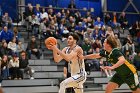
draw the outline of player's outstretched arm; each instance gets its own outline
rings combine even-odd
[[[83,56],[83,59],[90,59],[101,58],[101,57],[99,53],[97,54],[91,54]]]

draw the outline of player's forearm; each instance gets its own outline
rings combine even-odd
[[[64,59],[68,62],[69,62],[71,58],[69,57],[71,56],[69,56],[57,48],[55,46],[54,50]]]
[[[117,63],[112,66],[113,69],[120,67],[123,63],[124,64],[126,60],[124,59],[120,59]]]
[[[54,61],[58,63],[60,62],[60,54],[59,56],[55,50],[53,50],[53,53]]]
[[[90,54],[85,56],[84,55],[84,59],[92,59],[98,58],[102,57],[98,54]]]

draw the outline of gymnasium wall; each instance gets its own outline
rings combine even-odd
[[[78,9],[83,9],[83,7],[86,7],[87,9],[94,8],[94,15],[98,16],[102,16],[101,0],[75,0],[75,3]],[[68,7],[68,5],[70,2],[70,0],[25,0],[25,4],[31,3],[33,5],[40,4],[42,6],[47,6],[52,5],[54,7],[62,7],[60,8]],[[18,14],[17,9],[17,3],[15,3],[19,0],[0,0],[0,6],[2,7],[3,11],[4,12],[8,12],[10,16],[14,19],[16,19]],[[107,0],[107,9],[110,11],[117,11],[121,12],[125,7],[126,3],[127,5],[128,0]],[[134,20],[140,20],[140,15],[127,15],[128,19],[129,19],[129,23],[132,23],[136,21]],[[133,0],[134,3],[140,12],[140,5],[139,7],[140,1],[140,0]],[[131,4],[127,10],[127,12],[135,12],[135,11]]]
[[[116,11],[121,12],[125,7],[129,0],[107,0],[107,7],[108,11]],[[128,20],[130,24],[134,23],[137,19],[138,20],[140,21],[140,14],[138,15],[133,15],[135,14],[131,15],[133,14],[128,14],[126,15],[129,20]],[[133,0],[134,5],[138,8],[139,12],[140,11],[140,7],[139,3],[140,5],[140,0]],[[130,5],[125,12],[136,12],[132,6],[131,3]]]

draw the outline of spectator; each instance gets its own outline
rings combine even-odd
[[[87,38],[85,38],[84,41],[83,45],[82,43],[82,48],[84,52],[84,54],[89,54],[93,53],[93,50],[91,45],[91,41]]]
[[[106,36],[107,37],[110,35],[114,36],[114,33],[111,27],[107,27]]]
[[[29,67],[29,62],[27,57],[26,56],[26,52],[24,51],[21,52],[21,57],[19,59],[19,69],[23,72],[25,73],[22,73],[22,77],[23,79],[23,74],[29,72],[30,78],[30,79],[34,79],[31,67]]]
[[[99,29],[103,26],[104,26],[104,24],[101,20],[100,17],[97,17],[97,19],[94,24],[95,27],[97,25]]]
[[[97,48],[101,49],[102,47],[102,46],[101,42],[99,38],[96,38],[94,43],[92,44],[92,48],[93,48],[95,52]]]
[[[120,25],[121,23],[121,28],[126,29],[128,29],[129,28],[128,21],[126,17],[125,12],[122,12],[119,19]]]
[[[16,37],[15,37],[12,39],[13,40],[8,43],[8,48],[11,49],[13,54],[17,52],[17,46],[16,41]]]
[[[19,54],[23,51],[25,51],[24,44],[20,41],[18,41],[17,48],[17,53],[19,57],[20,55]]]
[[[87,38],[92,42],[94,41],[94,38],[92,38],[92,29],[88,28],[87,27],[87,31],[84,32],[84,39]]]
[[[3,79],[11,79],[9,72],[9,65],[8,56],[7,55],[3,55],[1,61],[1,67],[2,75]]]
[[[19,56],[18,58],[17,54],[13,54],[12,60],[11,58],[9,65],[10,65],[10,73],[13,79],[22,79],[21,76],[21,71],[19,69]]]
[[[134,55],[135,53],[135,46],[129,34],[126,39],[126,43],[123,47],[122,45],[122,51],[124,54],[126,50],[127,52],[127,49],[130,53],[130,55]]]
[[[40,23],[38,18],[34,13],[31,17],[31,22],[33,33],[31,33],[37,37],[38,36]]]
[[[12,26],[12,19],[8,14],[6,11],[2,18],[3,25],[9,26],[8,27],[9,30]]]
[[[97,38],[101,39],[100,32],[98,31],[100,31],[97,25],[96,24],[92,33],[92,36],[94,40]]]
[[[48,20],[48,14],[45,10],[45,8],[42,8],[41,18],[42,20],[47,18]]]
[[[4,39],[5,39],[8,44],[9,42],[10,41],[11,41],[14,35],[13,36],[13,32],[12,32],[9,30],[8,30],[7,26],[4,26],[3,30],[0,32],[0,41]]]
[[[16,37],[16,42],[17,44],[20,37],[21,39],[21,33],[20,35],[19,31],[17,27],[15,27],[14,26],[13,31],[14,36],[12,37]]]
[[[38,58],[36,59],[40,59],[40,52],[38,48],[38,44],[37,44],[35,36],[32,36],[31,40],[28,44],[27,47],[26,51],[27,49],[28,56],[30,60],[31,58],[31,54],[33,54]]]
[[[12,56],[12,50],[7,47],[7,43],[5,41],[4,43],[3,41],[2,46],[0,49],[0,55],[1,57],[5,55]]]
[[[118,34],[116,34],[114,35],[117,43],[117,48],[121,49],[122,47],[122,45],[119,38],[118,39]]]

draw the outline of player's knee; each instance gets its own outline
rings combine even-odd
[[[108,85],[105,89],[106,92],[104,93],[112,93],[113,89],[111,89]]]

